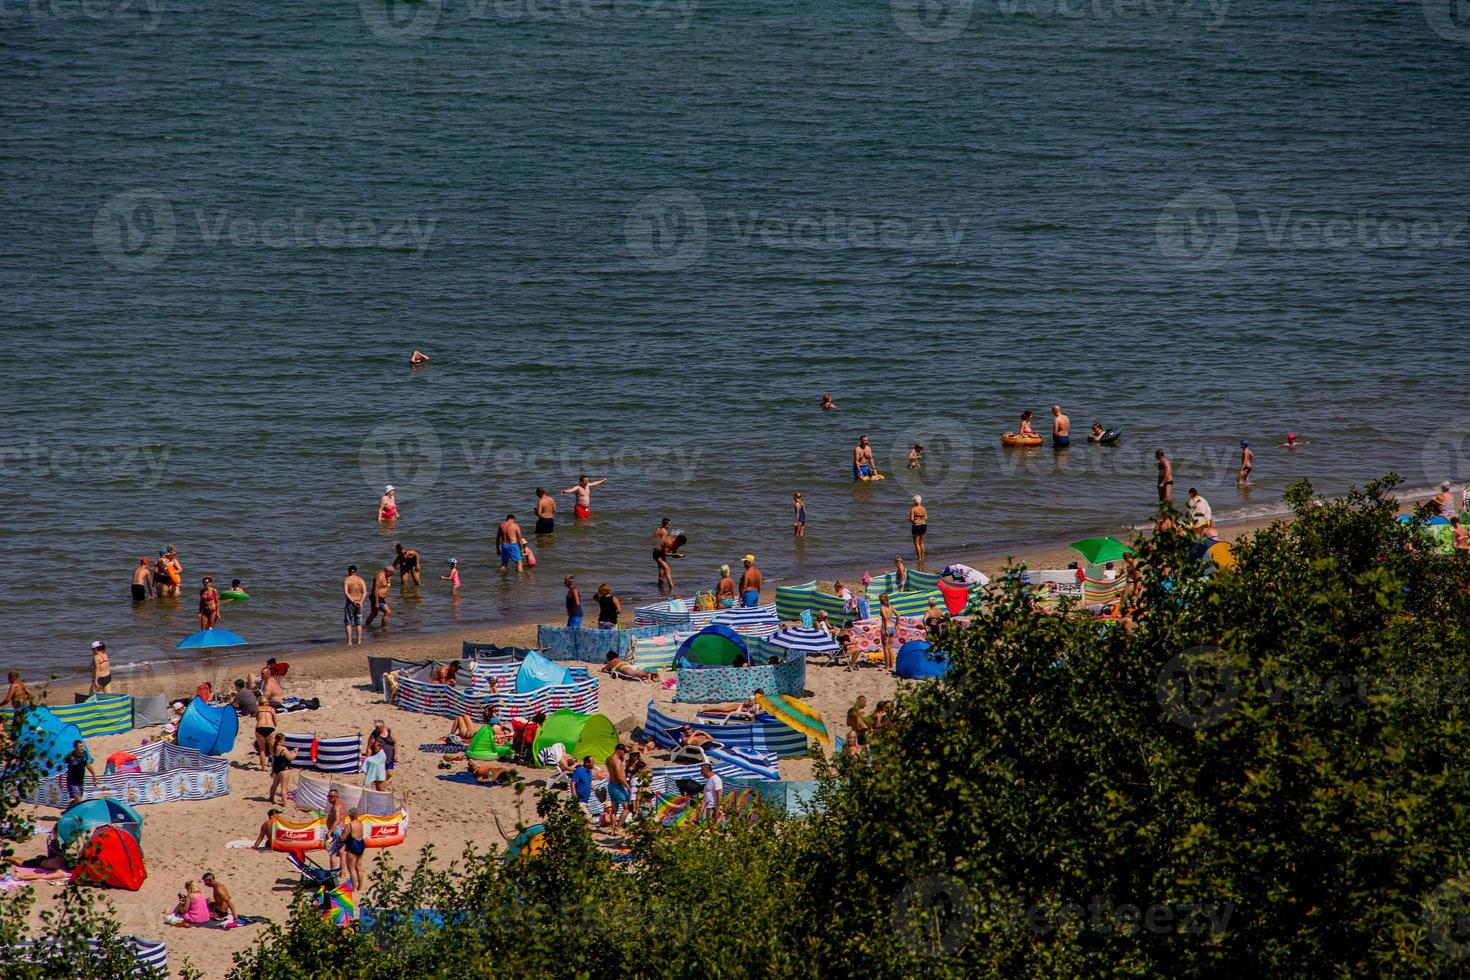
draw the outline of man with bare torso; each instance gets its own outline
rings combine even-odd
[[[522,546],[524,542],[523,534],[513,515],[508,514],[506,519],[497,526],[496,545],[501,562],[501,567],[504,572],[513,561],[519,574],[523,569],[523,553]]]
[[[375,618],[381,614],[383,627],[387,627],[391,611],[388,601],[390,595],[393,570],[391,565],[385,565],[374,577],[371,590],[368,596],[369,606],[369,612],[363,625],[370,626]]]
[[[747,554],[743,559],[744,568],[740,580],[740,588],[742,595],[742,605],[747,608],[759,605],[759,596],[762,580],[761,573],[755,565],[756,560],[754,554]]]
[[[535,534],[540,536],[554,533],[555,527],[556,501],[544,488],[538,487],[536,491],[537,500],[535,506],[536,521],[535,528]]]
[[[590,502],[590,489],[604,484],[608,481],[605,478],[589,482],[588,475],[582,474],[577,485],[563,490],[562,494],[575,494],[574,514],[578,520],[585,520],[591,517]]]
[[[1158,449],[1155,454],[1158,465],[1157,485],[1159,502],[1164,504],[1172,501],[1172,488],[1173,480],[1171,463],[1162,449]]]
[[[1070,443],[1070,421],[1068,416],[1063,413],[1059,405],[1055,404],[1050,407],[1053,417],[1052,433],[1053,437],[1053,449],[1060,449],[1068,447]]]
[[[366,583],[358,574],[357,565],[351,565],[343,581],[344,605],[343,620],[347,643],[351,646],[354,642],[354,627],[356,631],[355,643],[362,644],[363,602],[367,594],[368,588]]]
[[[133,602],[142,602],[152,595],[152,574],[148,557],[142,557],[134,570],[131,582],[131,594]]]
[[[862,435],[853,451],[853,480],[870,480],[877,479],[879,475],[873,453],[867,435]]]

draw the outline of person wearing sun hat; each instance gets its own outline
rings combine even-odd
[[[742,559],[744,567],[740,581],[740,587],[743,607],[756,607],[759,603],[759,596],[761,585],[761,573],[755,566],[756,557],[752,554],[747,554]]]
[[[451,592],[457,595],[461,582],[457,559],[452,557],[448,559],[449,574],[441,576],[441,580],[449,581],[451,584]]]
[[[389,484],[384,487],[384,492],[380,499],[378,518],[380,522],[385,523],[395,520],[398,513],[398,506],[396,500],[396,490],[393,485]]]

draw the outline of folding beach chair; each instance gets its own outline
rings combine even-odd
[[[304,887],[334,889],[338,887],[340,870],[324,868],[302,853],[286,851],[287,858],[297,870],[300,876],[299,884]]]

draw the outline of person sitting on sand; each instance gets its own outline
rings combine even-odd
[[[0,699],[0,707],[9,706],[19,707],[23,705],[29,705],[32,701],[32,696],[27,687],[22,681],[20,672],[10,671],[7,678],[8,686],[4,699]]]
[[[605,658],[606,662],[602,672],[611,675],[641,682],[658,681],[658,675],[656,671],[639,669],[634,664],[619,657],[615,651],[608,651]]]
[[[185,882],[185,889],[178,894],[178,903],[174,909],[164,920],[165,924],[183,927],[206,925],[211,919],[208,899],[194,881],[190,880]]]
[[[257,838],[251,845],[254,850],[270,850],[271,824],[273,818],[283,812],[278,808],[271,808],[259,829]]]
[[[410,355],[409,362],[412,365],[418,365],[427,363],[431,360],[429,356],[418,350],[414,350]]]
[[[948,616],[947,610],[940,608],[937,599],[931,597],[928,601],[928,607],[923,618],[923,626],[926,632],[932,637],[936,636]]]
[[[459,661],[452,661],[447,664],[434,667],[430,673],[430,683],[443,684],[454,687],[460,666]]]
[[[222,919],[227,923],[233,922],[238,915],[227,887],[216,877],[212,871],[206,871],[202,877],[203,884],[212,890],[212,896],[208,902],[208,908],[214,918]]]
[[[831,636],[833,631],[825,610],[819,610],[816,615],[814,622],[814,628],[819,630]]]

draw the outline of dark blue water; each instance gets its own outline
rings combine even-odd
[[[906,501],[925,494],[934,559],[1051,541],[1146,519],[1153,494],[1153,448],[1164,447],[1222,515],[1270,513],[1287,483],[1304,475],[1329,492],[1395,469],[1413,486],[1470,476],[1463,334],[1470,289],[1470,28],[1448,3],[879,3],[453,2],[158,5],[6,4],[0,17],[0,276],[7,336],[0,526],[11,568],[0,591],[4,659],[33,670],[80,664],[93,637],[138,660],[193,630],[192,602],[129,609],[125,585],[136,558],[175,543],[192,593],[200,574],[243,579],[256,598],[223,623],[261,644],[338,636],[342,569],[382,561],[398,539],[422,551],[434,581],[401,609],[395,632],[558,611],[564,573],[638,597],[653,590],[648,535],[665,514],[691,535],[680,590],[710,585],[715,567],[753,549],[772,579],[887,562],[907,546]],[[492,555],[494,525],[510,511],[529,516],[535,486],[569,487],[580,471],[606,477],[590,527],[563,526],[532,577],[502,579]],[[1055,400],[1082,430],[1096,418],[1126,430],[1117,450],[1003,452],[997,440],[1027,407],[1043,418]],[[848,480],[849,447],[866,432],[893,478],[869,487]],[[373,521],[381,483],[398,483],[404,518],[389,532]],[[1253,490],[1235,489],[1239,439],[1259,449]],[[790,497],[801,489],[811,517],[803,547],[790,540]],[[456,604],[436,579],[448,556],[459,557],[466,585]],[[901,461],[914,441],[930,450],[917,477]],[[1289,430],[1309,441],[1292,455],[1274,447]],[[412,348],[435,359],[411,373]],[[827,390],[843,411],[815,410]]]

